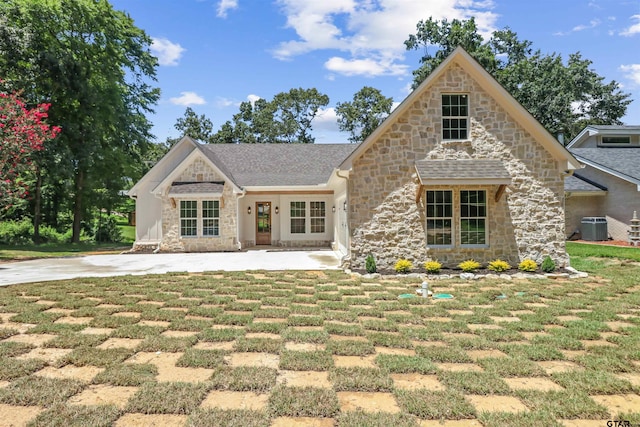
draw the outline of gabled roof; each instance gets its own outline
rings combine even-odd
[[[601,170],[624,180],[640,186],[640,148],[629,148],[623,147],[619,148],[613,147],[605,148],[573,148],[571,151],[577,159],[584,163],[597,169]]]
[[[496,102],[500,105],[556,159],[566,161],[566,168],[571,170],[581,168],[579,162],[519,103],[474,59],[462,48],[462,47],[458,47],[409,95],[363,143],[340,165],[341,169],[350,169],[353,161],[357,159],[407,111],[421,95],[429,89],[453,64],[457,64],[473,77],[478,84],[494,98]]]
[[[575,173],[564,178],[564,187],[565,193],[576,193],[598,195],[603,195],[607,193],[607,188],[598,184]]]
[[[206,144],[199,147],[204,154],[226,174],[238,187],[255,186],[297,186],[326,184],[335,168],[359,145],[353,144]]]
[[[511,183],[511,176],[501,161],[496,159],[459,159],[455,160],[428,160],[416,161],[416,169],[421,184],[440,185],[444,185],[454,183],[464,184],[468,183],[503,184],[507,185]]]
[[[588,125],[566,145],[568,150],[574,147],[579,147],[585,140],[594,135],[598,135],[598,134],[615,136],[624,135],[640,134],[640,125]]]
[[[224,187],[224,182],[173,182],[169,191],[169,195],[180,195],[203,194],[207,194],[211,193],[222,194]]]

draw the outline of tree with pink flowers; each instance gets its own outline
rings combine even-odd
[[[43,103],[30,108],[24,102],[17,93],[0,92],[0,220],[10,213],[18,201],[30,195],[27,177],[36,169],[33,160],[34,154],[44,149],[46,142],[56,137],[61,129],[46,123],[47,114],[50,104]]]

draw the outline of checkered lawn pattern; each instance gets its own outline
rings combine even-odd
[[[628,266],[628,272],[614,279],[465,281],[434,281],[435,291],[453,293],[454,300],[397,299],[400,294],[414,292],[418,282],[409,278],[372,280],[351,277],[340,272],[251,272],[84,279],[0,288],[0,424],[43,426],[55,425],[272,426],[507,426],[603,426],[611,418],[640,422],[640,300],[640,267]]]

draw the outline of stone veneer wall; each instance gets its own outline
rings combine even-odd
[[[564,243],[564,188],[559,163],[540,145],[459,66],[454,63],[445,74],[441,77],[355,162],[349,178],[351,247],[352,268],[363,268],[366,256],[370,253],[374,255],[380,268],[392,268],[397,259],[406,258],[418,266],[428,259],[435,259],[450,267],[471,257],[484,264],[498,257],[515,265],[523,259],[530,258],[540,262],[547,254],[560,266],[569,265]],[[463,189],[487,189],[489,248],[459,248],[445,249],[426,246],[424,196],[418,206],[415,201],[418,180],[414,161],[426,159],[468,159],[501,159],[513,180],[498,203],[493,200],[498,186],[433,187],[456,190]],[[441,141],[441,97],[442,93],[467,93],[469,97],[470,119],[470,139],[465,141]]]
[[[233,187],[229,182],[225,182],[220,203],[220,216],[219,221],[220,235],[215,237],[180,237],[180,200],[198,200],[198,231],[200,235],[201,219],[201,200],[217,200],[214,198],[190,197],[175,198],[175,208],[171,202],[170,197],[165,195],[162,201],[162,221],[163,237],[159,249],[164,252],[194,252],[217,251],[230,251],[237,250],[237,197],[233,192]],[[212,169],[201,159],[195,159],[175,181],[191,182],[202,181],[221,181],[225,180]]]

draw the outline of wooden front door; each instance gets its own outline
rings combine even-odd
[[[256,245],[271,245],[271,202],[256,202]]]

